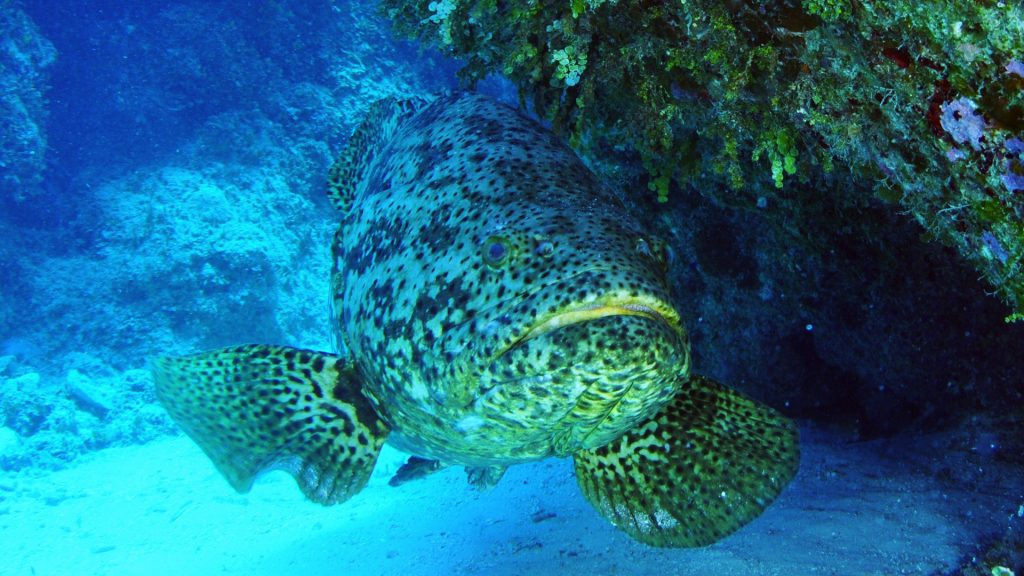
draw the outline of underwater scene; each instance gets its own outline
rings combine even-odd
[[[0,576],[95,575],[797,575],[1024,576],[1024,5],[1020,1],[768,0],[645,2],[637,0],[117,1],[0,0]]]

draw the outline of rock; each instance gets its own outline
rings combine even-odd
[[[38,372],[30,372],[26,374],[23,374],[15,378],[12,378],[6,382],[18,389],[33,389],[39,386],[39,381],[41,378]]]
[[[62,364],[65,371],[76,370],[93,378],[103,378],[115,376],[116,372],[105,362],[100,358],[93,354],[74,351],[65,354]]]
[[[7,369],[15,359],[15,356],[11,355],[4,355],[0,357],[0,375],[4,374]]]
[[[531,515],[531,519],[533,523],[539,523],[557,517],[556,513],[544,510],[540,510]]]
[[[146,404],[139,407],[130,422],[128,429],[122,431],[122,437],[126,437],[135,443],[145,443],[159,436],[167,434],[175,434],[177,430],[176,426],[162,407],[152,404]]]
[[[153,384],[152,377],[149,370],[137,369],[129,369],[121,374],[121,389],[133,392],[148,392],[152,396]]]
[[[80,408],[101,418],[105,417],[112,407],[113,403],[113,393],[106,387],[76,370],[71,368],[66,378],[66,390],[68,394]]]
[[[19,390],[34,390],[38,387],[41,377],[38,373],[31,372],[8,380],[8,385]]]
[[[46,132],[48,113],[45,94],[49,86],[49,74],[46,70],[56,61],[57,51],[51,42],[45,38],[30,17],[16,4],[4,3],[0,13],[0,28],[3,32],[3,44],[0,48],[0,85],[4,86],[0,99],[0,115],[4,120],[0,128],[0,166],[4,167],[0,180],[0,196],[22,202],[45,191],[40,185],[48,156]]]
[[[12,454],[17,450],[20,443],[20,437],[15,431],[7,427],[0,427],[0,457]],[[0,490],[4,490],[4,486],[0,484]]]
[[[52,411],[54,398],[52,394],[47,394],[40,390],[41,376],[37,373],[28,373],[14,378],[6,379],[0,378],[0,425],[4,425],[14,431],[23,438],[33,435],[41,428]]]

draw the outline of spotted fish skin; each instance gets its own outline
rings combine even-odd
[[[328,195],[343,217],[333,245],[332,304],[339,354],[252,343],[183,357],[156,359],[152,365],[156,394],[173,419],[192,437],[237,491],[247,491],[259,474],[276,467],[290,472],[310,500],[331,505],[349,499],[367,483],[385,441],[415,454],[396,476],[394,485],[457,464],[466,466],[470,483],[481,488],[495,484],[509,464],[551,456],[573,456],[579,488],[599,513],[637,540],[655,546],[702,546],[729,535],[758,516],[794,477],[800,459],[795,425],[777,412],[706,377],[689,375],[689,343],[668,291],[664,249],[564,144],[531,119],[481,96],[457,93],[431,102],[386,100],[376,103],[328,175]]]
[[[332,288],[338,335],[363,377],[365,392],[392,431],[390,441],[421,456],[472,466],[507,464],[603,446],[657,411],[674,397],[690,368],[687,336],[672,305],[666,277],[664,249],[565,144],[531,118],[485,97],[461,93],[402,110],[401,122],[393,123],[360,170],[346,172],[355,180],[343,183],[352,201],[335,237]]]

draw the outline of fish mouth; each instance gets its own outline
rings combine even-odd
[[[665,324],[677,331],[682,330],[679,316],[675,309],[658,300],[637,298],[627,298],[593,302],[580,306],[572,307],[555,313],[535,324],[513,341],[506,351],[526,342],[567,326],[612,316],[636,316]]]
[[[593,301],[570,304],[539,318],[522,328],[520,334],[489,360],[491,364],[480,380],[480,390],[468,409],[501,413],[518,410],[524,395],[534,403],[530,417],[549,446],[549,454],[566,455],[582,447],[594,447],[619,436],[646,415],[651,415],[674,394],[679,374],[686,375],[689,357],[685,331],[678,312],[666,302],[654,296],[606,295]],[[610,330],[584,330],[578,333],[580,348],[573,339],[560,340],[556,335],[550,343],[552,349],[533,357],[546,343],[543,339],[563,329],[588,322],[617,317],[633,317],[639,322],[655,324],[630,334],[619,348],[605,352],[602,337],[616,337],[621,326],[612,325]],[[535,350],[528,349],[528,342],[539,340]]]

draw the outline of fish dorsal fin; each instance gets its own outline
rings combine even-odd
[[[403,121],[425,105],[428,101],[418,98],[401,99],[389,97],[377,101],[371,105],[362,122],[349,139],[347,146],[331,167],[328,173],[327,194],[333,206],[346,215],[354,202],[356,188],[378,151],[389,141]]]

